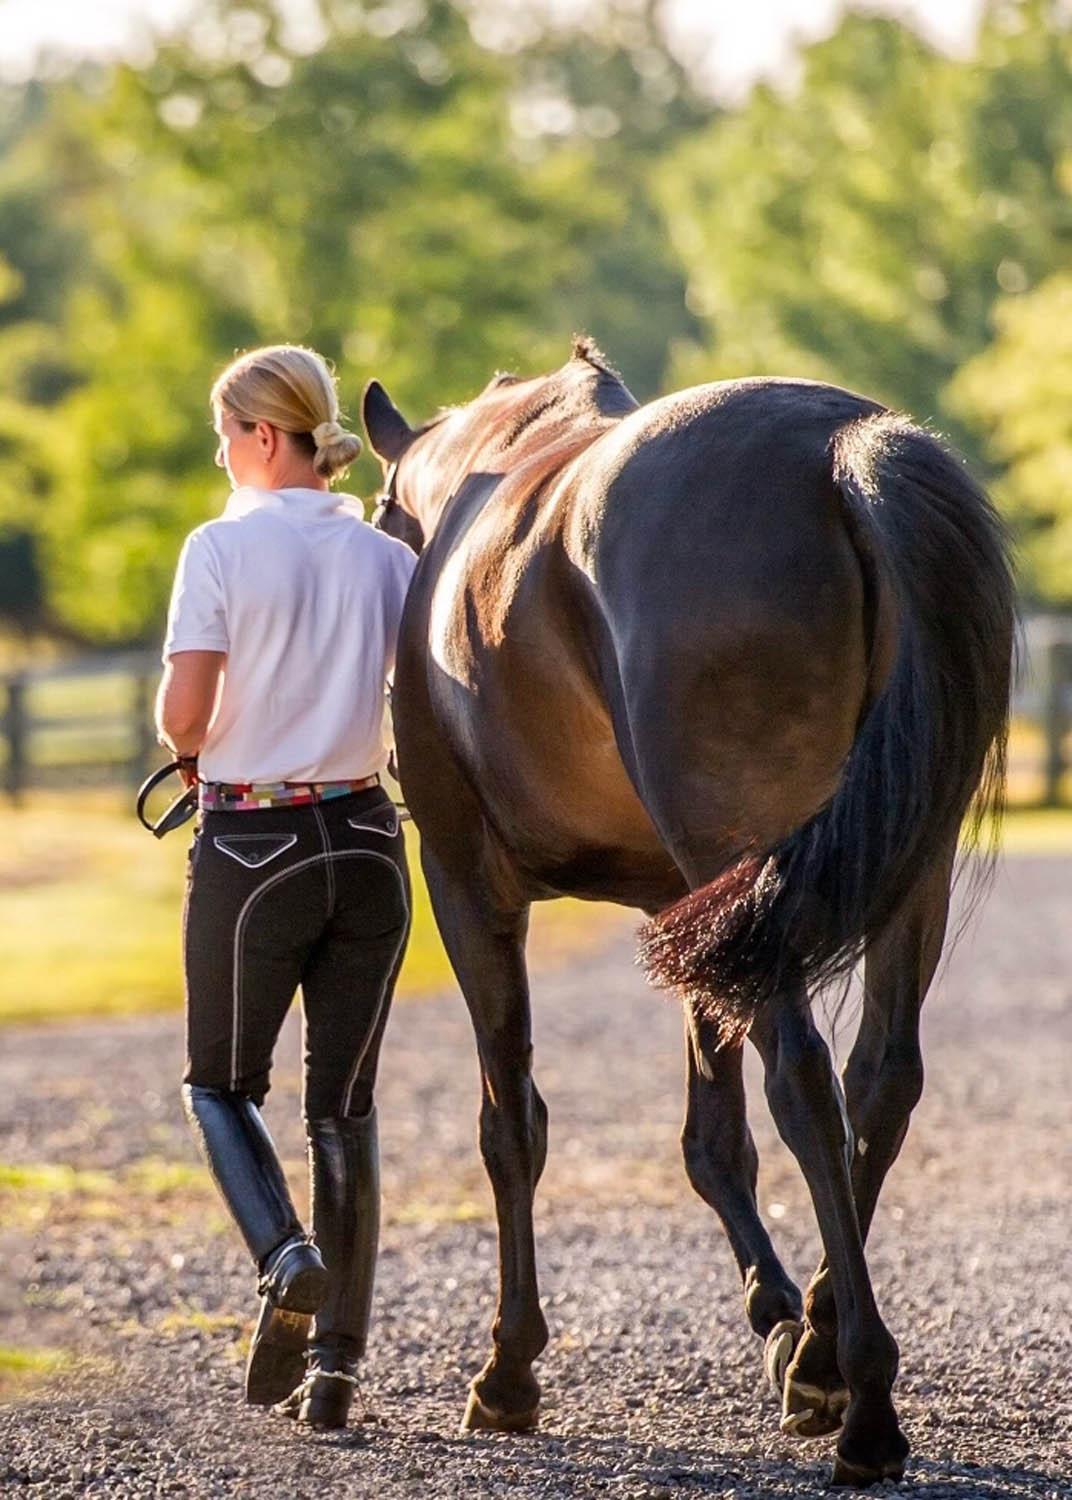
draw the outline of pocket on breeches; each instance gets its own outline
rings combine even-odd
[[[248,834],[213,835],[213,846],[222,853],[248,869],[258,869],[267,865],[298,843],[296,834],[283,834],[256,833]]]
[[[365,832],[392,840],[398,836],[401,826],[400,817],[397,809],[392,803],[385,803],[357,816],[348,817],[347,822],[350,828],[359,832]]]

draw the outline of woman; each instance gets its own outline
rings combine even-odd
[[[383,733],[385,683],[392,672],[399,621],[415,558],[407,547],[364,524],[358,501],[329,493],[329,485],[358,455],[361,440],[341,427],[334,379],[317,353],[287,344],[245,353],[222,373],[211,392],[220,464],[234,488],[222,515],[193,531],[182,549],[171,601],[157,714],[159,736],[197,778],[201,816],[191,853],[184,917],[187,1043],[183,1104],[212,1173],[258,1267],[262,1304],[246,1371],[246,1398],[316,1425],[344,1426],[355,1391],[357,1364],[365,1349],[377,1248],[379,1193],[374,1084],[381,1037],[409,929],[409,885],[397,811],[379,782],[387,754]],[[273,1047],[297,986],[301,985],[304,1011],[304,1110],[310,1163],[312,1239],[304,1234],[259,1108],[268,1090]]]

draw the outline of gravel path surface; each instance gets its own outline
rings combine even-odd
[[[545,1390],[541,1431],[532,1437],[456,1436],[468,1379],[485,1359],[495,1292],[495,1237],[476,1142],[477,1073],[465,1010],[456,995],[396,1009],[387,1039],[379,1094],[386,1222],[365,1388],[375,1420],[340,1434],[310,1434],[241,1404],[242,1363],[255,1303],[250,1269],[199,1168],[177,1102],[182,1025],[173,1017],[5,1033],[0,1041],[0,1158],[6,1174],[0,1240],[0,1345],[74,1351],[76,1363],[0,1409],[0,1493],[13,1495],[337,1497],[592,1496],[655,1500],[697,1495],[749,1497],[821,1494],[833,1444],[796,1444],[781,1436],[722,1230],[686,1184],[678,1152],[683,1070],[679,1015],[646,988],[632,964],[632,921],[627,913],[599,955],[539,977],[535,986],[537,1077],[551,1110],[551,1149],[536,1216],[542,1291],[553,1336],[537,1368]],[[1006,862],[987,905],[941,977],[924,1017],[928,1087],[875,1219],[869,1256],[880,1303],[903,1352],[896,1401],[914,1451],[905,1485],[925,1497],[1072,1497],[1068,1192],[1072,1114],[1072,860],[1023,858]],[[789,1267],[806,1279],[818,1252],[804,1188],[767,1115],[757,1072],[751,1067],[750,1107],[761,1158],[760,1201]],[[288,1025],[266,1114],[298,1188],[302,1145],[297,1098],[298,1029]]]

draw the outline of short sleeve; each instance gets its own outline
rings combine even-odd
[[[388,558],[390,570],[390,588],[384,590],[387,604],[386,657],[385,664],[388,683],[392,683],[393,679],[400,622],[405,601],[418,558],[409,547],[400,541],[391,538],[392,543]]]
[[[163,654],[164,660],[178,652],[194,650],[228,651],[230,645],[226,621],[226,609],[218,560],[206,529],[201,528],[188,536],[180,555],[172,591]]]

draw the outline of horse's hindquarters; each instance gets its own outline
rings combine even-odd
[[[615,646],[622,693],[614,706],[616,740],[630,748],[645,806],[691,883],[708,879],[745,848],[764,849],[809,818],[833,793],[867,700],[870,646],[865,577],[827,474],[784,476],[766,469],[729,476],[698,460],[678,473],[679,498],[661,497],[659,525],[639,519],[639,496],[664,474],[657,447],[627,464],[608,492],[605,531],[594,557],[595,575]]]

